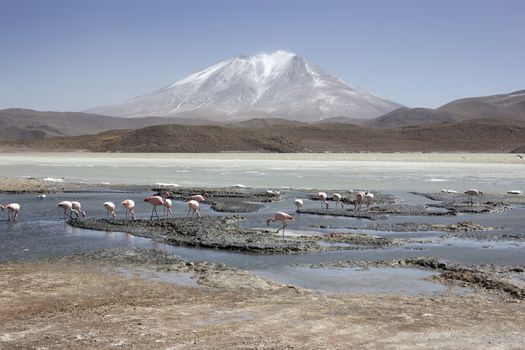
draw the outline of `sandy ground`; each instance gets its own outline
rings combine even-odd
[[[49,261],[34,263],[10,263],[0,265],[0,349],[225,349],[231,348],[252,349],[515,349],[522,349],[525,339],[525,307],[523,303],[502,301],[490,295],[480,293],[460,295],[417,296],[375,295],[332,295],[317,293],[271,283],[244,283],[245,278],[228,278],[228,284],[212,283],[207,286],[188,287],[115,272],[115,264],[99,261],[95,264],[87,262]]]

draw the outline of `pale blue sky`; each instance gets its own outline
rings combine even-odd
[[[515,0],[390,0],[355,1],[273,0],[260,1],[238,0],[195,0],[189,1],[139,0],[0,0],[0,108],[19,107],[43,110],[81,110],[100,105],[117,103],[164,86],[218,61],[242,54],[249,55],[264,51],[283,49],[297,53],[335,76],[384,97],[408,106],[435,107],[457,98],[504,93],[525,88],[525,1]]]

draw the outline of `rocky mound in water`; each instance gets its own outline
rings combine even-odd
[[[243,213],[256,212],[265,206],[257,203],[265,203],[278,201],[280,199],[279,192],[271,191],[259,191],[250,189],[236,188],[222,188],[218,189],[206,188],[181,188],[177,189],[165,188],[160,187],[152,189],[158,194],[167,192],[167,198],[178,200],[185,200],[192,195],[199,194],[208,193],[208,197],[204,202],[211,205],[211,209],[217,212]]]
[[[356,226],[347,226],[343,227],[339,226],[333,226],[323,227],[321,228],[354,229],[361,229],[379,231],[402,232],[413,232],[434,231],[438,231],[450,233],[480,231],[490,231],[495,230],[498,228],[484,226],[468,221],[463,221],[452,224],[432,224],[421,222],[386,223],[371,223],[364,227]]]
[[[299,240],[295,238],[283,237],[274,233],[245,229],[238,227],[232,224],[242,218],[238,217],[210,217],[190,218],[181,218],[154,220],[138,220],[134,221],[98,219],[72,219],[67,222],[72,226],[87,229],[116,232],[126,232],[138,236],[146,237],[169,244],[222,249],[248,251],[260,253],[265,252],[288,253],[326,250],[313,240],[309,241]]]

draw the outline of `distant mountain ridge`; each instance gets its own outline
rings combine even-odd
[[[384,129],[362,127],[350,124],[321,123],[311,124],[296,122],[259,127],[257,119],[254,125],[196,125],[170,125],[152,126],[135,130],[114,130],[95,135],[56,137],[37,140],[0,141],[0,149],[51,150],[55,151],[70,150],[87,150],[97,152],[281,152],[469,152],[509,152],[522,150],[525,146],[525,122],[503,119],[478,119],[455,123],[448,123],[428,125],[406,128]]]
[[[252,56],[240,56],[220,62],[156,91],[136,97],[119,105],[96,107],[87,112],[111,116],[130,117],[158,116],[191,118],[199,117],[215,121],[226,122],[256,118],[274,118],[289,119],[304,122],[314,122],[333,117],[341,117],[371,119],[401,107],[401,105],[377,96],[328,74],[298,55],[285,51],[278,51],[270,53],[263,53]]]
[[[36,111],[28,109],[11,108],[9,109],[0,110],[0,140],[27,139],[39,139],[47,137],[60,136],[70,136],[90,134],[95,134],[109,130],[122,129],[136,129],[154,125],[175,123],[184,124],[210,124],[210,121],[160,118],[117,118],[79,112],[52,112]]]
[[[509,93],[488,96],[459,99],[446,104],[437,109],[441,111],[446,111],[454,115],[460,120],[466,120],[480,118],[509,118],[521,120],[525,120],[525,90],[522,90]]]
[[[487,96],[459,99],[446,104],[436,109],[420,108],[410,108],[402,107],[365,123],[364,125],[375,128],[392,128],[427,125],[437,123],[450,123],[476,119],[487,119],[491,118],[502,119],[512,119],[525,121],[525,90],[521,90],[506,94],[502,94]]]

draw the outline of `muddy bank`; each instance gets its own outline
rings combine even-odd
[[[2,178],[0,181],[0,194],[44,194],[67,193],[96,193],[101,192],[105,193],[116,192],[141,192],[150,190],[152,186],[146,185],[136,185],[114,184],[101,183],[101,184],[74,183],[66,182],[62,179],[53,179],[51,178],[47,180],[38,178]]]
[[[476,197],[473,198],[473,204],[494,203],[504,202],[506,205],[513,204],[525,204],[525,195],[501,194],[484,193],[482,196]],[[440,192],[436,193],[420,192],[412,192],[413,194],[423,196],[429,199],[436,201],[457,203],[461,205],[470,206],[470,197],[463,193],[446,193]]]
[[[209,198],[206,202],[211,203],[211,209],[217,212],[238,213],[246,213],[257,212],[265,206],[257,203],[247,202],[246,199],[234,198],[215,197],[213,198]]]
[[[13,349],[70,349],[74,350],[120,348],[144,350],[163,349],[392,349],[438,348],[443,349],[492,348],[518,349],[523,346],[525,303],[515,304],[505,303],[481,293],[461,295],[435,295],[431,297],[388,295],[329,295],[284,287],[273,289],[243,288],[233,289],[188,287],[119,273],[108,273],[108,263],[95,263],[99,255],[94,255],[94,263],[48,261],[0,264],[0,348]]]
[[[240,228],[233,224],[241,218],[240,217],[222,217],[180,218],[156,220],[139,220],[135,221],[98,219],[72,219],[67,222],[72,226],[80,228],[104,231],[125,232],[138,236],[150,238],[167,244],[245,251],[260,253],[286,253],[303,252],[327,250],[327,247],[322,247],[313,240],[307,241],[291,237],[283,237],[273,232]]]
[[[372,223],[365,226],[334,226],[312,225],[311,227],[317,228],[363,230],[367,230],[391,232],[415,232],[436,231],[453,233],[458,232],[485,231],[492,231],[500,228],[497,228],[484,226],[468,221],[463,221],[452,224],[433,224],[413,222],[395,223]]]
[[[444,209],[448,210],[451,215],[455,215],[458,213],[474,214],[495,213],[503,212],[509,208],[508,204],[504,202],[497,202],[487,201],[485,202],[473,203],[473,204],[462,202],[445,202],[441,204],[429,204],[427,208],[433,208]]]
[[[211,205],[211,209],[217,212],[243,213],[256,212],[265,206],[258,203],[270,203],[280,200],[280,191],[274,191],[272,190],[264,191],[242,188],[179,188],[175,189],[171,188],[162,188],[156,187],[152,189],[158,194],[167,192],[167,198],[178,200],[186,201],[189,196],[206,193],[209,195],[204,202]]]
[[[314,191],[309,191],[309,195],[308,198],[313,201],[320,201],[320,197],[318,196],[318,192],[322,191],[327,194],[327,201],[330,202],[329,207],[335,207],[335,202],[332,195],[334,192],[338,193],[342,196],[341,201],[347,206],[354,206],[356,194],[362,190],[354,190],[353,192],[347,191],[338,191],[316,190]],[[371,191],[374,195],[374,204],[378,205],[393,204],[398,203],[397,197],[383,192]],[[362,206],[366,208],[366,204]]]
[[[365,207],[359,210],[355,210],[354,207],[340,209],[328,209],[316,208],[302,209],[298,211],[300,213],[329,216],[338,216],[358,218],[373,220],[385,220],[389,216],[444,216],[457,215],[457,212],[449,209],[445,209],[438,211],[429,210],[426,206],[417,205],[417,206],[398,204],[395,205],[387,204],[380,206],[376,205],[369,208]]]
[[[318,236],[316,236],[316,240],[331,243],[343,243],[347,244],[354,245],[358,248],[362,249],[371,248],[379,248],[391,246],[396,246],[401,244],[401,240],[392,239],[392,238],[372,236],[371,235],[350,233],[336,232],[328,233]],[[299,236],[303,239],[311,240],[313,238],[310,236]]]
[[[67,190],[79,190],[83,187],[78,184],[72,184],[61,182],[44,181],[43,179],[31,178],[2,178],[0,181],[0,193],[5,194],[18,194],[33,193],[38,194],[63,192]],[[62,181],[61,179],[57,179],[58,181]]]
[[[187,261],[173,254],[154,249],[107,249],[84,253],[76,254],[64,257],[46,259],[51,262],[57,262],[69,264],[75,263],[86,264],[94,264],[100,267],[104,266],[109,267],[127,267],[127,272],[133,273],[135,268],[140,267],[152,271],[161,272],[190,273],[198,284],[207,287],[227,289],[237,289],[241,288],[267,290],[282,288],[283,286],[275,282],[258,277],[245,271],[240,270],[221,264],[210,263],[205,261]]]
[[[476,213],[481,214],[502,212],[510,207],[504,202],[490,202],[476,203],[472,205],[461,202],[448,202],[423,205],[390,204],[378,205],[374,205],[369,208],[364,207],[360,210],[356,210],[352,207],[348,208],[329,209],[317,208],[302,209],[297,212],[301,213],[328,216],[338,216],[360,218],[371,220],[383,220],[390,216],[455,216],[461,213]]]
[[[525,196],[517,195],[499,194],[485,194],[481,196],[473,198],[471,203],[470,197],[461,193],[427,193],[411,192],[414,194],[422,196],[437,202],[428,205],[429,208],[439,208],[461,213],[497,213],[508,209],[511,205],[518,204],[525,204]]]
[[[429,269],[440,273],[436,276],[431,279],[444,283],[477,288],[497,293],[503,297],[520,300],[525,300],[525,266],[518,266],[512,267],[497,265],[468,265],[448,262],[444,260],[431,257],[420,257],[398,260],[358,261],[342,261],[311,264],[307,267],[315,268],[371,267],[413,267]]]
[[[472,232],[450,232],[440,237],[444,238],[455,237],[465,239],[477,240],[490,241],[510,241],[521,242],[525,241],[525,233],[509,233],[487,232],[478,232],[474,231]]]
[[[387,216],[381,215],[377,215],[366,210],[356,211],[352,209],[325,209],[317,208],[319,209],[313,208],[302,208],[302,209],[295,211],[299,214],[306,214],[326,216],[333,216],[348,217],[359,218],[369,220],[385,220]]]

